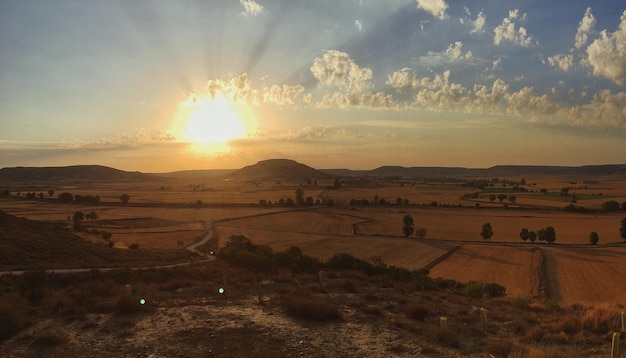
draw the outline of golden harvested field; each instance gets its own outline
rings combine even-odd
[[[596,304],[600,302],[613,302],[623,304],[626,300],[626,248],[595,248],[583,249],[552,247],[545,250],[547,261],[547,273],[549,293],[554,300],[566,304],[577,303]]]
[[[436,265],[431,270],[431,277],[449,278],[464,282],[472,280],[486,283],[493,282],[503,285],[507,289],[508,297],[532,297],[538,295],[538,277],[534,278],[535,272],[533,256],[535,249],[524,247],[487,246],[474,245],[464,245],[451,255]]]
[[[364,260],[368,260],[378,255],[386,264],[404,267],[411,269],[420,269],[450,250],[453,246],[444,242],[435,242],[431,243],[422,241],[396,238],[351,237],[339,236],[315,235],[296,233],[286,235],[270,231],[257,230],[233,227],[226,227],[218,225],[216,231],[223,242],[228,236],[242,234],[251,239],[255,244],[268,245],[278,252],[293,246],[298,246],[307,254],[324,260],[337,253],[346,252]]]
[[[310,255],[325,259],[339,252],[346,252],[366,260],[378,255],[388,264],[414,269],[425,267],[452,250],[451,254],[431,268],[431,276],[456,279],[499,283],[505,286],[510,297],[524,296],[539,297],[540,259],[545,254],[546,266],[541,266],[548,284],[547,296],[561,303],[605,301],[610,302],[626,301],[626,293],[619,291],[626,276],[626,247],[588,247],[588,236],[591,231],[598,232],[601,245],[622,243],[619,233],[620,221],[626,213],[568,213],[561,210],[572,198],[557,195],[561,188],[568,187],[579,195],[578,205],[597,209],[607,200],[626,201],[626,182],[603,182],[585,187],[557,178],[526,178],[530,193],[511,192],[511,187],[491,186],[476,199],[464,200],[463,196],[480,190],[451,183],[404,185],[388,182],[347,185],[337,190],[326,189],[333,180],[320,180],[319,186],[269,181],[254,183],[207,180],[176,180],[147,183],[78,183],[72,186],[51,187],[57,195],[63,192],[86,195],[99,195],[104,202],[98,206],[62,204],[54,200],[0,199],[0,210],[29,219],[66,222],[71,231],[71,217],[75,211],[96,212],[100,218],[94,223],[85,222],[86,231],[78,233],[86,239],[105,244],[98,234],[91,234],[92,229],[111,231],[116,247],[124,248],[135,243],[142,248],[177,248],[180,240],[187,246],[206,234],[206,224],[211,222],[222,245],[232,235],[244,234],[257,244],[266,244],[278,251],[297,246]],[[303,210],[299,207],[257,205],[260,199],[275,203],[282,199],[294,199],[297,188],[304,190],[304,197],[334,199],[335,207],[319,206]],[[556,244],[578,246],[568,247],[524,244],[519,237],[520,228],[535,230],[553,225],[557,235]],[[402,217],[412,215],[416,226],[427,229],[426,239],[404,238],[402,232]],[[501,203],[488,201],[489,194],[500,192],[517,196],[517,204],[506,210]],[[490,222],[495,234],[487,245],[482,245],[481,224]],[[351,199],[372,201],[382,198],[393,205],[350,205]],[[130,205],[119,204],[119,196],[124,193],[131,195]],[[395,205],[397,198],[408,201],[412,205]],[[548,188],[549,194],[538,193],[540,188]],[[435,201],[441,206],[421,206]],[[538,210],[542,207],[555,210]]]
[[[470,241],[482,241],[480,234],[482,224],[488,222],[492,224],[494,234],[490,241],[517,242],[522,242],[519,236],[521,228],[532,230],[553,226],[557,234],[556,243],[579,244],[588,244],[588,236],[591,231],[599,232],[600,244],[623,242],[619,236],[619,225],[623,214],[583,214],[567,213],[559,211],[546,211],[458,208],[396,208],[392,207],[380,208],[366,208],[360,207],[354,211],[354,215],[371,218],[373,221],[357,225],[361,234],[372,235],[385,235],[402,236],[402,218],[407,214],[413,217],[416,227],[424,227],[427,231],[427,238],[435,240]]]

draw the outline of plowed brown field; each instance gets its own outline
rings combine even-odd
[[[470,245],[464,245],[450,256],[436,265],[431,270],[431,277],[449,278],[464,282],[472,280],[486,283],[493,282],[506,286],[508,297],[531,297],[535,295],[536,283],[533,275],[532,260],[533,248]]]
[[[566,304],[573,303],[579,303],[596,304],[600,302],[611,302],[622,304],[626,303],[626,248],[596,248],[584,249],[551,247],[544,250],[547,258],[548,295],[553,299]]]

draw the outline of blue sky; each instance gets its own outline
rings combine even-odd
[[[0,9],[0,167],[101,164],[129,170],[158,171],[211,168],[236,168],[269,158],[290,158],[316,167],[367,169],[382,165],[486,167],[499,164],[535,164],[568,165],[626,163],[626,5],[607,1],[453,1],[439,0],[385,1],[364,0],[328,1],[293,0],[189,1],[27,1],[3,0]]]

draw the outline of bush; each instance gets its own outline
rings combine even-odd
[[[411,302],[404,307],[404,312],[406,317],[412,319],[420,321],[424,321],[430,312],[429,308],[425,305],[417,302]]]
[[[283,298],[282,303],[281,301],[282,306],[288,314],[296,318],[321,322],[339,320],[341,317],[339,313],[338,306],[334,303],[321,297],[316,297],[309,294],[292,294]]]
[[[115,308],[117,313],[123,315],[128,315],[136,313],[140,311],[141,307],[138,301],[131,296],[127,295],[123,295],[116,301]]]
[[[0,341],[11,337],[28,325],[28,324],[24,316],[17,312],[15,308],[4,302],[0,302]]]
[[[47,291],[48,280],[48,276],[45,270],[34,270],[24,272],[22,279],[23,281],[20,290],[21,294],[33,305],[38,305],[42,302],[46,295]]]
[[[505,287],[496,283],[489,283],[485,285],[484,284],[483,290],[487,297],[492,298],[501,297],[505,295],[506,289]]]
[[[483,285],[479,282],[473,281],[469,281],[465,286],[463,290],[464,294],[471,298],[478,299],[482,298],[483,296]]]

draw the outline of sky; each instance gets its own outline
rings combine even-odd
[[[198,169],[234,169],[272,158],[289,158],[317,168],[372,169],[383,165],[485,167],[503,164],[528,165],[626,164],[626,4],[617,1],[565,0],[545,1],[383,0],[179,0],[54,0],[0,0],[0,167],[99,164],[125,170],[157,172]]]

